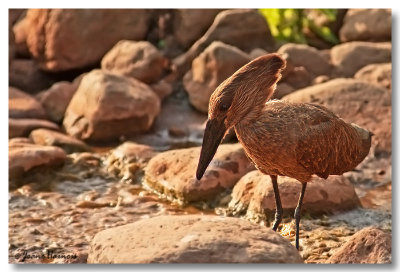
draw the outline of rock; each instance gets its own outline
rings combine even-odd
[[[369,83],[381,86],[391,90],[392,86],[392,64],[390,63],[384,63],[380,64],[371,64],[366,66],[362,68],[355,74],[354,78],[357,79],[365,81]]]
[[[219,146],[218,150],[213,160],[210,164],[201,181],[197,181],[195,174],[200,153],[200,147],[173,150],[161,153],[152,158],[149,162],[145,170],[145,182],[149,187],[170,198],[179,200],[185,202],[204,200],[209,200],[227,189],[232,188],[239,179],[243,175],[254,168],[244,152],[243,148],[238,144],[224,144]]]
[[[26,41],[28,33],[29,26],[27,21],[25,17],[16,22],[12,29],[15,39],[15,44],[16,54],[18,57],[22,57],[29,58],[30,56],[29,50],[27,46]]]
[[[208,47],[193,61],[191,70],[183,77],[183,84],[189,95],[189,101],[195,108],[205,113],[208,111],[209,98],[215,89],[219,84],[234,73],[238,69],[251,60],[249,56],[245,53],[237,48],[218,41],[213,43]]]
[[[216,17],[213,23],[204,35],[192,45],[190,49],[186,53],[175,58],[173,62],[176,66],[179,75],[183,75],[190,67],[192,61],[214,41],[219,41],[237,47],[242,50],[248,52],[255,48],[264,48],[269,47],[274,43],[267,23],[263,16],[255,10],[245,10],[237,9],[235,10],[226,10],[219,13]]]
[[[148,21],[150,14],[149,10],[132,9],[29,9],[26,17],[29,27],[27,42],[29,50],[39,63],[41,69],[48,71],[57,72],[75,69],[84,68],[99,63],[104,54],[109,50],[119,41],[124,39],[135,40],[140,40],[145,38],[148,30]]]
[[[213,22],[215,17],[221,10],[219,9],[174,9],[173,30],[174,36],[179,45],[184,49],[188,49],[192,44],[204,34]]]
[[[14,25],[18,20],[20,20],[22,16],[24,16],[25,11],[26,13],[26,9],[8,9],[9,21],[9,25],[10,27]]]
[[[326,180],[314,176],[308,184],[306,192],[304,196],[302,211],[307,213],[316,214],[327,214],[352,209],[360,206],[360,202],[355,191],[354,187],[350,181],[342,176],[331,176]],[[246,212],[246,217],[253,219],[262,216],[266,213],[268,218],[273,218],[275,211],[275,201],[273,187],[269,176],[263,174],[257,170],[248,173],[239,180],[232,191],[232,198],[228,209],[234,214],[238,214]],[[298,201],[301,189],[301,183],[293,178],[279,176],[278,181],[278,185],[283,209],[293,213]]]
[[[99,70],[94,70],[83,77],[80,85],[67,108],[64,119],[63,124],[68,134],[73,136],[79,139],[93,141],[111,141],[130,136],[147,131],[160,111],[160,101],[156,94],[145,84],[133,78],[128,78],[116,75]]]
[[[158,153],[151,147],[147,145],[138,144],[134,142],[130,142],[128,141],[120,145],[112,151],[112,156],[120,160],[124,160],[127,162],[147,162]]]
[[[305,67],[301,66],[296,66],[298,67],[290,67],[285,71],[283,71],[283,76],[281,83],[286,83],[292,86],[296,89],[302,88],[306,87],[310,85],[314,77]]]
[[[150,85],[151,89],[155,92],[161,101],[168,96],[173,92],[173,87],[171,83],[170,83],[166,80],[163,79],[158,82],[154,84]]]
[[[323,83],[329,81],[331,78],[329,76],[325,75],[320,75],[322,76],[318,76],[313,79],[311,83],[311,85],[315,85]]]
[[[137,143],[128,141],[114,149],[109,153],[105,162],[107,166],[107,171],[111,173],[120,178],[121,181],[129,183],[134,183],[140,179],[143,174],[143,169],[151,158],[154,157],[157,153],[153,148],[147,145],[137,144]]]
[[[9,118],[29,118],[46,119],[46,114],[41,104],[35,98],[30,95],[19,90],[13,87],[9,87]]]
[[[280,99],[286,95],[290,94],[291,93],[296,90],[291,86],[291,85],[284,82],[280,83],[278,83],[276,89],[272,98],[275,99]]]
[[[340,40],[343,42],[356,41],[391,41],[391,28],[392,24],[391,9],[350,9],[346,14],[344,19],[344,23],[339,33]]]
[[[36,95],[36,98],[40,101],[44,108],[46,112],[49,119],[57,123],[63,120],[66,109],[77,89],[79,85],[79,82],[72,83],[67,81],[62,81],[54,84],[48,89],[41,92]]]
[[[311,72],[314,76],[321,75],[330,75],[332,68],[330,64],[323,55],[320,51],[313,47],[303,44],[286,43],[276,52],[286,56],[287,64],[288,67],[296,67],[303,66],[307,71]]]
[[[103,58],[101,62],[101,66],[103,70],[129,77],[135,78],[148,84],[157,82],[160,79],[168,65],[168,61],[157,48],[147,41],[134,41],[122,40],[117,43]]]
[[[285,96],[283,99],[294,102],[307,103],[316,103],[324,106],[346,121],[354,123],[374,133],[372,140],[372,145],[376,147],[375,154],[382,152],[387,154],[391,154],[391,117],[392,113],[391,100],[391,94],[387,89],[358,80],[339,78],[327,82],[302,89]]]
[[[9,74],[9,85],[17,88],[29,93],[36,93],[48,88],[55,82],[50,76],[39,70],[39,69],[35,61],[28,59],[15,59],[10,63]]]
[[[70,153],[90,151],[90,148],[83,142],[70,136],[66,135],[62,133],[46,129],[36,129],[31,132],[29,138],[36,144],[40,145],[53,146],[57,146],[63,149],[66,153],[70,154]]]
[[[256,48],[252,50],[249,54],[249,56],[252,60],[264,55],[268,54],[269,53],[265,50],[261,48]]]
[[[96,234],[90,245],[88,263],[302,263],[303,261],[296,249],[285,239],[273,231],[262,226],[237,218],[228,218],[205,215],[192,215],[174,216],[168,215],[155,217],[138,221],[134,223],[105,230]]]
[[[26,144],[13,145],[9,147],[9,178],[11,179],[18,178],[22,176],[30,170],[36,167],[42,166],[43,167],[51,167],[58,166],[63,164],[66,158],[66,154],[62,149],[58,147],[48,146],[42,146],[30,144]]]
[[[369,64],[378,63],[386,63],[391,62],[391,43],[387,42],[383,43],[361,42],[349,42],[334,46],[331,50],[331,56],[332,64],[336,66],[334,71],[337,75],[347,77],[351,77],[360,69],[365,66]]]
[[[54,123],[46,120],[36,119],[19,119],[9,118],[9,138],[21,137],[25,137],[29,135],[32,130],[40,128],[52,129],[53,130],[59,130],[59,127]]]
[[[33,143],[30,138],[21,137],[18,137],[10,139],[9,140],[8,142],[9,146],[25,144],[33,144]]]
[[[377,228],[373,227],[367,227],[357,232],[340,248],[328,259],[327,263],[356,264],[387,264],[392,262],[392,235]]]

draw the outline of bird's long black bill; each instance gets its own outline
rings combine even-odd
[[[197,179],[200,180],[209,164],[213,158],[222,139],[226,131],[226,128],[224,123],[224,119],[220,120],[213,119],[215,120],[208,120],[206,126],[199,161],[197,169],[196,174]]]

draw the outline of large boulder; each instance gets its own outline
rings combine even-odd
[[[177,67],[178,74],[183,75],[190,67],[192,61],[214,41],[218,41],[235,46],[242,50],[249,52],[255,48],[264,48],[269,47],[274,43],[267,23],[263,16],[255,10],[245,10],[237,9],[235,10],[226,10],[219,13],[216,17],[213,23],[204,35],[192,45],[190,49],[184,54],[174,59],[174,63]]]
[[[23,118],[21,119],[9,118],[9,138],[20,137],[25,137],[29,135],[31,131],[40,128],[44,128],[54,130],[59,130],[59,129],[58,125],[52,122],[46,120],[38,119],[33,119],[29,118],[27,119]]]
[[[184,75],[183,82],[184,86],[189,95],[189,101],[195,108],[207,114],[210,96],[218,85],[231,75],[238,69],[250,61],[250,57],[238,48],[217,41],[214,42],[201,53],[192,63],[192,69]]]
[[[372,141],[376,154],[383,152],[387,154],[391,154],[391,130],[391,117],[392,113],[391,100],[391,94],[387,89],[358,80],[340,78],[298,90],[284,97],[284,99],[292,102],[311,103],[321,104],[346,121],[354,123],[374,133]]]
[[[63,124],[68,134],[83,140],[96,141],[109,141],[116,140],[123,136],[130,136],[147,131],[152,126],[153,122],[160,110],[160,100],[156,94],[145,84],[135,79],[116,75],[99,70],[94,70],[83,77],[78,89],[72,99],[66,111]]]
[[[138,9],[29,9],[26,18],[28,22],[29,28],[27,39],[28,48],[31,53],[37,60],[43,70],[55,72],[81,68],[93,65],[99,63],[104,54],[114,46],[114,44],[123,39],[136,40],[140,40],[145,38],[148,30],[148,22],[150,11]]]
[[[43,72],[39,69],[38,64],[34,60],[28,59],[14,59],[11,63],[9,69],[9,85],[17,88],[29,93],[36,93],[48,88],[54,83],[54,79],[53,79],[47,74]]]
[[[51,167],[58,166],[63,164],[66,158],[66,154],[62,149],[58,147],[48,146],[43,146],[25,143],[15,143],[9,146],[9,178],[11,179],[18,178],[22,176],[32,169],[36,167]]]
[[[173,28],[174,36],[179,45],[184,49],[188,48],[198,39],[204,34],[214,21],[215,17],[221,10],[219,9],[178,9],[174,11]]]
[[[224,144],[219,146],[216,154],[213,160],[208,167],[202,179],[198,181],[195,176],[195,173],[200,154],[200,147],[196,147],[169,151],[158,154],[150,160],[145,170],[145,182],[149,187],[170,198],[186,202],[204,200],[210,200],[220,193],[228,189],[232,188],[241,176],[254,169],[254,167],[248,159],[243,149],[240,144]]]
[[[388,264],[392,262],[392,236],[391,234],[374,227],[369,227],[361,230],[356,233],[340,248],[328,259],[327,263],[356,264]]]
[[[9,99],[8,103],[9,107],[9,118],[29,118],[46,119],[46,114],[40,102],[30,95],[13,87],[9,87]]]
[[[303,261],[296,249],[285,239],[275,232],[262,226],[254,224],[242,219],[200,215],[185,215],[183,216],[160,216],[138,221],[134,223],[105,230],[96,234],[90,245],[88,263],[131,263],[256,263],[302,263]]]
[[[308,183],[303,202],[302,211],[314,214],[325,214],[352,209],[361,205],[353,186],[350,181],[342,176],[331,176],[326,180],[321,178],[315,177]],[[275,203],[274,192],[270,176],[263,174],[257,170],[248,173],[239,180],[232,192],[232,199],[229,205],[228,210],[233,214],[240,214],[245,213],[247,218],[254,219],[262,218],[265,213],[269,218],[273,218],[275,211]],[[279,176],[278,179],[278,186],[283,210],[293,212],[297,205],[301,189],[301,183],[293,178]]]
[[[341,42],[358,41],[391,41],[392,18],[390,9],[349,9],[344,18],[344,23],[340,30],[339,35]]]
[[[148,84],[154,83],[160,79],[168,65],[168,61],[158,49],[150,43],[146,41],[134,41],[122,40],[117,43],[103,58],[101,62],[101,66],[103,70],[129,77],[135,78]]]
[[[392,64],[390,63],[383,63],[379,64],[371,64],[364,67],[359,70],[354,76],[355,79],[357,79],[365,81],[369,83],[384,87],[388,89],[392,89]]]
[[[367,65],[375,63],[386,63],[391,62],[391,55],[392,47],[390,42],[377,43],[367,42],[349,42],[334,46],[331,50],[331,59],[332,63],[335,67],[334,73],[339,76],[348,77],[352,77],[358,70]]]

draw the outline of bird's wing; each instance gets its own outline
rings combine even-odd
[[[304,115],[299,118],[300,123],[303,128],[301,133],[299,134],[296,151],[298,164],[300,164],[311,173],[326,178],[331,174],[340,174],[348,170],[349,158],[353,153],[357,152],[356,147],[353,142],[355,136],[352,128],[341,119],[322,106],[311,104],[304,104]]]

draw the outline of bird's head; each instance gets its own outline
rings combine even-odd
[[[267,54],[256,59],[243,66],[227,79],[218,86],[211,96],[209,101],[208,118],[203,139],[202,147],[196,175],[197,179],[200,180],[209,164],[214,156],[221,141],[228,130],[240,121],[244,120],[249,113],[257,106],[262,105],[272,97],[277,82],[281,76],[281,71],[285,68],[286,64],[285,60],[277,54]]]

